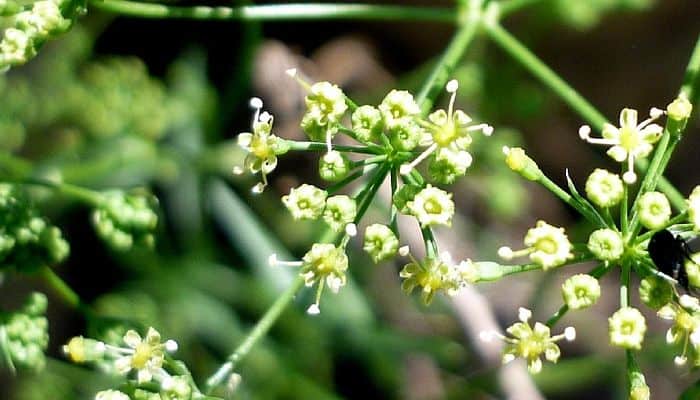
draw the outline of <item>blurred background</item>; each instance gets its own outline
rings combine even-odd
[[[320,224],[292,222],[278,198],[303,181],[319,184],[316,156],[296,153],[283,156],[264,195],[253,198],[248,190],[255,181],[230,174],[233,165],[241,165],[245,154],[235,144],[236,134],[250,129],[249,97],[260,96],[275,119],[275,134],[299,140],[304,92],[283,71],[296,66],[312,79],[336,82],[358,103],[377,104],[391,88],[417,90],[454,31],[447,24],[332,21],[255,23],[125,19],[91,10],[67,35],[46,45],[35,60],[0,77],[0,150],[32,161],[26,165],[3,166],[9,171],[47,177],[60,175],[67,182],[96,189],[148,187],[158,196],[160,220],[156,249],[114,253],[97,238],[90,224],[90,209],[44,191],[31,192],[36,203],[71,243],[71,257],[55,271],[101,313],[137,327],[153,326],[180,343],[179,358],[186,360],[196,378],[204,379],[216,369],[291,279],[290,271],[267,267],[267,256],[272,253],[299,258],[323,229]],[[313,295],[305,290],[238,370],[242,377],[235,399],[302,399],[374,398],[391,399],[624,399],[624,353],[607,345],[607,319],[618,306],[617,276],[605,277],[601,301],[591,309],[567,315],[558,326],[576,325],[579,339],[563,346],[558,366],[547,365],[531,382],[520,363],[501,370],[498,355],[475,340],[480,329],[511,324],[520,305],[534,309],[534,319],[544,320],[561,306],[559,285],[566,277],[592,268],[586,265],[542,273],[522,274],[471,289],[454,300],[438,298],[429,308],[400,291],[399,264],[373,264],[356,243],[349,246],[352,281],[337,297],[326,293],[323,314],[312,318],[303,313]],[[595,167],[615,168],[600,149],[584,144],[576,133],[583,120],[483,36],[472,44],[453,77],[460,80],[459,107],[496,127],[494,137],[474,143],[475,163],[468,175],[453,186],[460,216],[451,230],[438,231],[441,247],[459,257],[492,260],[499,245],[520,246],[526,229],[540,219],[566,227],[571,239],[582,241],[591,229],[542,188],[526,183],[502,165],[502,145],[522,145],[554,181],[564,185],[566,168],[580,188]],[[543,0],[508,18],[503,24],[612,121],[625,106],[645,112],[652,106],[663,107],[676,96],[689,55],[700,31],[700,2],[693,0]],[[90,399],[95,391],[114,386],[114,381],[93,371],[66,363],[59,349],[72,335],[105,336],[114,328],[103,321],[86,321],[30,276],[8,276],[0,288],[0,308],[9,310],[32,289],[43,289],[49,297],[50,359],[43,374],[12,377],[0,371],[0,398],[16,400]],[[655,399],[674,399],[697,378],[672,363],[677,350],[664,345],[667,325],[642,306],[650,327],[639,361]],[[700,120],[693,119],[666,175],[685,195],[699,182]],[[448,1],[394,1],[385,3],[450,6]],[[367,221],[386,220],[381,204],[369,213]],[[415,227],[404,221],[406,243],[414,240]]]

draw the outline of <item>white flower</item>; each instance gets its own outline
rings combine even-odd
[[[623,180],[629,184],[636,182],[636,175],[634,171],[634,159],[648,156],[653,149],[653,145],[661,136],[663,129],[660,125],[651,123],[663,115],[663,111],[655,108],[650,111],[650,118],[638,123],[637,110],[625,108],[621,111],[619,119],[620,128],[608,123],[605,124],[602,131],[602,138],[590,138],[590,127],[584,125],[579,131],[580,137],[590,143],[613,146],[606,153],[618,162],[628,161],[627,170],[623,175]]]
[[[450,226],[455,210],[454,202],[452,200],[452,194],[427,184],[427,187],[423,189],[417,194],[412,201],[407,202],[407,206],[410,211],[418,220],[422,227],[437,225],[443,225]]]
[[[132,370],[137,371],[137,379],[139,383],[149,382],[156,376],[162,377],[167,374],[162,367],[165,355],[163,350],[174,351],[178,347],[174,341],[169,341],[165,343],[161,343],[161,336],[155,329],[149,328],[146,337],[142,338],[136,331],[132,330],[127,331],[123,339],[128,348],[118,348],[123,355],[115,360],[115,367],[120,374],[126,374]]]

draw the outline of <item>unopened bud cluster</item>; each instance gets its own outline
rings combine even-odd
[[[39,371],[43,369],[46,363],[46,358],[44,353],[47,348],[49,340],[48,329],[48,321],[45,316],[47,305],[47,299],[42,293],[32,293],[20,310],[6,314],[0,313],[0,359],[9,364],[6,366],[13,370],[17,369]]]
[[[21,191],[19,187],[7,184],[0,184],[0,267],[5,268],[13,268],[21,270],[34,270],[40,267],[53,265],[64,261],[69,253],[69,243],[63,238],[60,229],[51,225],[31,206],[27,197]]]
[[[10,0],[0,3],[0,16],[11,18],[13,25],[4,30],[0,42],[0,70],[25,63],[35,55],[41,45],[47,40],[67,30],[71,24],[71,20],[66,17],[67,9],[70,5],[70,1],[60,0],[41,0],[28,5],[26,3]]]
[[[153,211],[151,201],[148,197],[140,195],[126,193],[118,190],[101,193],[100,203],[93,213],[92,218],[97,233],[111,246],[117,250],[129,250],[135,245],[154,246],[154,233],[158,220],[157,214]]]

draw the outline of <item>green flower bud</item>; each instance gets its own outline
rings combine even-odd
[[[356,134],[359,140],[365,143],[373,142],[377,140],[383,129],[383,121],[381,112],[376,108],[368,105],[364,105],[355,110],[352,115],[352,129]]]
[[[454,183],[456,179],[466,174],[467,168],[472,164],[472,156],[466,151],[454,151],[448,148],[441,148],[436,153],[429,166],[429,171],[431,178],[439,183],[446,184],[450,184]]]
[[[640,197],[637,203],[637,211],[639,214],[640,221],[645,228],[652,230],[659,229],[667,225],[671,215],[671,209],[670,204],[666,196],[660,192],[647,192]]]
[[[37,293],[31,295],[25,303],[22,311],[7,314],[0,322],[0,353],[4,353],[3,359],[10,363],[9,369],[17,368],[39,372],[45,367],[46,361],[44,353],[48,345],[49,338],[48,331],[48,321],[41,311],[45,311],[45,304],[46,298],[42,295]]]
[[[538,221],[534,228],[529,229],[524,239],[524,244],[528,247],[527,251],[531,260],[535,263],[540,264],[544,270],[559,266],[574,256],[571,252],[572,246],[565,232],[564,228],[552,226],[544,221]]]
[[[351,168],[351,164],[347,157],[337,151],[334,150],[327,153],[320,159],[319,172],[321,178],[331,182],[336,182],[341,180],[346,177]]]
[[[644,316],[635,308],[631,307],[623,307],[614,313],[609,319],[609,332],[610,342],[612,345],[634,350],[640,350],[643,342],[645,333],[647,328]]]
[[[399,243],[398,239],[392,230],[385,225],[379,224],[371,224],[365,229],[364,242],[363,248],[370,256],[375,263],[392,258],[396,255],[399,247]]]
[[[418,186],[408,185],[404,185],[393,195],[393,202],[396,207],[400,213],[405,214],[410,214],[411,212],[408,205],[422,189],[422,188]]]
[[[686,202],[688,209],[689,222],[693,224],[694,231],[700,231],[700,186],[696,186],[691,193],[689,197]]]
[[[587,197],[597,206],[603,208],[608,208],[617,205],[622,199],[624,190],[622,181],[619,176],[603,169],[596,169],[588,178],[585,187]]]
[[[611,229],[600,229],[593,232],[589,237],[587,247],[596,258],[603,261],[616,261],[624,254],[624,244],[623,239],[620,233]]]
[[[692,112],[693,107],[689,100],[684,96],[680,96],[677,98],[667,106],[668,117],[676,121],[682,121],[687,120],[690,116]]]
[[[686,260],[685,264],[685,268],[688,279],[689,285],[693,287],[700,287],[700,266],[695,260],[699,259],[697,253],[692,256],[693,261]]]
[[[334,232],[341,232],[349,224],[353,222],[357,213],[357,209],[355,200],[345,195],[338,195],[327,198],[326,205],[323,215],[325,221]]]
[[[503,151],[506,156],[506,163],[510,169],[527,179],[533,181],[537,181],[543,176],[542,172],[534,161],[528,156],[522,148],[514,148],[504,147]]]
[[[639,372],[632,372],[631,376],[630,395],[630,400],[650,400],[650,390],[648,386],[645,381],[644,375]]]
[[[455,209],[454,203],[452,200],[452,194],[435,187],[429,185],[416,195],[412,201],[407,202],[407,206],[411,214],[417,218],[422,227],[437,225],[451,226],[451,222]]]
[[[312,185],[307,184],[303,184],[296,188],[292,188],[289,194],[282,197],[282,201],[292,215],[293,219],[314,219],[319,218],[322,214],[324,209],[327,196],[327,192]]]
[[[63,352],[72,362],[80,364],[88,362],[99,361],[103,359],[105,355],[106,345],[102,342],[93,339],[85,338],[79,336],[77,337],[73,337],[67,344],[63,346]]]
[[[639,296],[641,301],[646,305],[654,310],[658,310],[665,305],[672,301],[673,297],[673,289],[669,283],[662,278],[652,275],[641,280],[639,288]]]
[[[417,147],[422,135],[422,129],[414,122],[411,120],[405,119],[400,121],[403,123],[395,123],[391,130],[389,132],[389,137],[391,145],[398,151],[411,151]]]
[[[378,107],[384,120],[385,125],[388,130],[392,131],[398,126],[404,126],[420,113],[420,108],[409,91],[392,90],[384,99]]]
[[[596,303],[602,293],[597,279],[587,274],[577,274],[567,279],[562,286],[562,295],[565,303],[570,309],[577,310],[589,307]]]

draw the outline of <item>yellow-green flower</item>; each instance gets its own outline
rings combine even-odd
[[[622,307],[609,318],[609,335],[611,344],[628,349],[637,350],[641,349],[647,327],[644,316],[635,308],[631,307]]]

